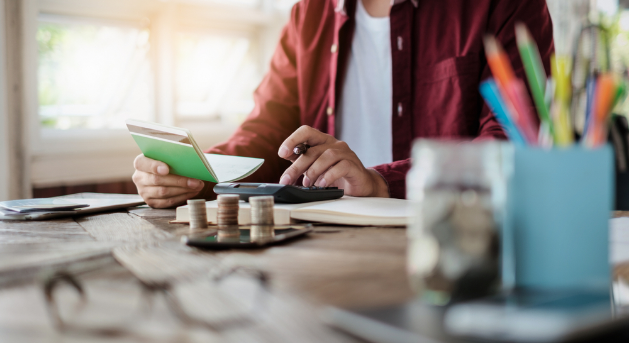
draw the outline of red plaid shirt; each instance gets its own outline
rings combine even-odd
[[[511,0],[393,0],[390,15],[392,55],[392,94],[393,162],[373,167],[387,180],[391,197],[405,198],[405,176],[410,167],[410,155],[412,140],[422,137],[434,137],[470,139],[505,138],[503,131],[484,103],[478,91],[479,83],[491,75],[484,56],[483,37],[486,33],[493,33],[504,46],[519,77],[525,79],[515,40],[514,23],[521,21],[527,25],[538,44],[547,72],[553,47],[551,19],[544,0],[515,1]],[[228,141],[211,148],[207,152],[214,153],[265,158],[265,164],[245,181],[254,182],[276,182],[290,163],[278,157],[277,152],[281,143],[301,125],[308,125],[330,134],[335,135],[336,111],[353,36],[356,0],[302,0],[293,7],[290,19],[284,28],[277,48],[272,59],[269,71],[254,94],[255,108]]]

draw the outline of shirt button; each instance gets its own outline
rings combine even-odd
[[[328,116],[331,116],[333,113],[333,108],[331,107],[327,107],[327,108],[326,112]]]
[[[338,48],[337,44],[333,44],[331,47],[331,53],[336,53]]]
[[[401,101],[399,104],[398,102],[397,111],[398,117],[402,117],[403,113],[403,107]]]
[[[403,38],[400,36],[398,36],[397,39],[397,45],[399,51],[400,49],[400,52],[403,48]]]

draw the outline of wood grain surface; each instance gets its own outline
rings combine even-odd
[[[355,342],[356,339],[325,326],[319,317],[321,309],[327,306],[366,307],[395,304],[413,298],[405,270],[407,239],[403,228],[369,228],[317,225],[309,236],[283,245],[257,250],[204,251],[185,247],[178,239],[191,232],[187,225],[167,223],[175,217],[175,210],[155,210],[143,207],[124,211],[42,222],[0,222],[0,342],[102,342],[106,341],[143,342]],[[76,275],[85,286],[87,302],[77,307],[79,299],[75,291],[66,286],[60,286],[55,294],[65,318],[78,325],[114,325],[127,331],[113,336],[58,331],[52,324],[47,312],[41,286],[41,277],[57,270],[64,270]],[[139,280],[146,284],[171,284],[171,291],[186,313],[200,320],[211,322],[239,316],[254,320],[250,325],[218,330],[183,322],[173,313],[162,295],[145,293],[140,286]],[[237,275],[219,283],[213,282],[212,275],[238,266],[263,271],[270,277],[270,291],[264,298],[268,304],[257,312],[250,312],[251,305],[259,299],[259,283],[249,276]],[[626,259],[620,259],[615,274],[618,280],[629,280],[628,254]],[[617,249],[629,249],[629,245],[618,245]],[[100,195],[77,195],[95,198]]]
[[[136,216],[125,213],[109,213],[107,214],[93,215],[76,218],[77,223],[83,227],[95,240],[102,241],[133,242],[145,242],[166,240],[174,237],[171,234],[159,229],[150,223]]]
[[[113,250],[113,255],[116,260],[138,278],[147,284],[163,284],[194,280],[201,278],[208,278],[211,271],[217,268],[219,262],[216,255],[201,252],[186,246],[178,242],[169,242],[162,244],[139,244],[132,246],[126,246],[118,247]]]
[[[55,294],[69,320],[86,321],[99,325],[118,320],[118,324],[131,330],[118,337],[121,341],[192,342],[352,342],[357,340],[324,325],[318,317],[321,307],[329,305],[366,305],[395,303],[412,297],[404,269],[406,237],[404,229],[335,227],[319,226],[309,237],[284,245],[260,250],[202,251],[182,245],[178,238],[191,233],[188,225],[167,223],[175,217],[175,210],[154,210],[144,206],[123,211],[41,222],[0,222],[0,341],[85,342],[100,341],[107,337],[75,332],[60,332],[53,327],[47,313],[41,286],[42,277],[59,270],[73,273],[84,282],[88,303],[80,306],[83,310],[75,313],[77,295],[70,287],[61,286]],[[138,279],[147,284],[170,283],[178,300],[188,313],[204,320],[220,320],[231,316],[256,317],[254,323],[246,327],[216,331],[180,322],[159,295],[152,296],[151,304],[142,304],[146,296],[139,286]],[[263,271],[270,276],[270,291],[265,298],[268,306],[259,313],[248,312],[260,285],[249,276],[235,276],[215,285],[211,276],[234,267],[242,267]],[[68,197],[81,198],[107,197],[111,195],[85,193]],[[144,309],[138,313],[138,304]]]
[[[61,242],[94,241],[93,237],[71,218],[59,219],[44,221],[20,222],[0,221],[0,245],[5,244],[40,243]]]

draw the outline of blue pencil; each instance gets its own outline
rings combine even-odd
[[[490,78],[480,84],[480,92],[490,109],[494,114],[497,120],[502,126],[510,140],[517,145],[527,145],[526,141],[513,121],[506,104],[499,91],[499,89],[494,79]]]
[[[596,87],[596,83],[597,75],[596,73],[589,77],[586,83],[586,99],[585,115],[584,126],[583,130],[582,137],[585,137],[590,123],[591,117],[591,111],[594,105],[594,101],[595,99],[594,94]]]

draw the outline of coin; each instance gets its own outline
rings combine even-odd
[[[230,194],[223,194],[218,196],[218,206],[217,223],[219,227],[233,226],[237,226],[238,224],[239,201],[240,199],[238,195]]]
[[[274,237],[274,229],[273,225],[252,225],[250,229],[250,238],[252,242],[263,242],[272,241]]]
[[[249,202],[251,206],[251,221],[252,225],[274,225],[274,214],[273,210],[274,204],[274,200],[273,196],[258,196],[256,197],[250,197]]]
[[[203,229],[208,227],[207,213],[204,199],[194,199],[186,201],[189,207],[190,223],[190,229]]]

